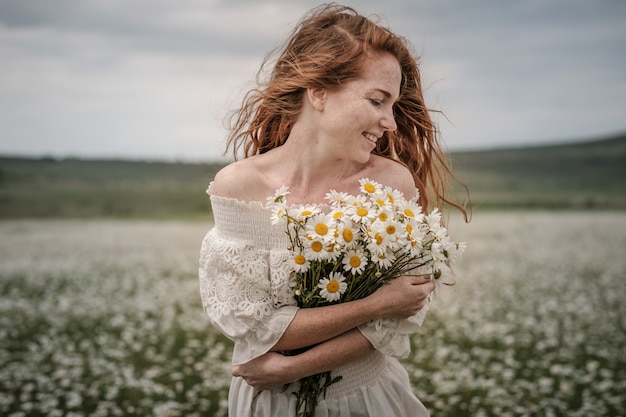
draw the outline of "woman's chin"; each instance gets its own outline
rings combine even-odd
[[[353,160],[356,162],[363,164],[365,164],[369,162],[371,158],[372,154],[371,150],[370,152],[362,153],[357,154],[359,155],[354,155]]]

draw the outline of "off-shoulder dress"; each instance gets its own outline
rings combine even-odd
[[[273,225],[270,218],[270,211],[262,202],[245,202],[235,199],[210,195],[215,226],[204,237],[201,248],[199,272],[200,290],[203,307],[213,325],[234,342],[233,365],[245,363],[270,351],[287,328],[298,310],[290,286],[288,238],[281,226]],[[405,357],[409,354],[409,336],[421,325],[427,310],[426,306],[415,316],[405,320],[382,319],[364,324],[358,328],[376,349],[367,356],[334,370],[333,375],[341,375],[342,379],[329,387],[316,408],[316,416],[332,417],[378,416],[393,417],[426,417],[430,414],[412,391],[408,374],[396,358]],[[296,383],[284,390],[280,389],[257,392],[240,377],[233,377],[229,392],[229,417],[283,417],[295,416]]]

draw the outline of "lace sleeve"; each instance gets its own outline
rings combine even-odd
[[[376,349],[388,356],[400,358],[406,358],[410,352],[410,335],[418,331],[423,323],[429,308],[430,302],[430,298],[424,307],[415,315],[404,320],[392,319],[378,319],[367,323],[358,327],[359,331],[365,336]]]
[[[277,342],[293,319],[298,307],[285,304],[284,295],[277,289],[286,287],[272,281],[272,267],[281,263],[271,251],[236,242],[221,237],[213,228],[205,237],[202,244],[199,269],[200,291],[203,307],[213,325],[217,327],[223,334],[235,342],[233,357],[233,364],[245,363],[269,351]],[[278,272],[277,280],[284,281],[285,277]]]

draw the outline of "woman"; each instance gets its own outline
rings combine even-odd
[[[365,299],[317,308],[297,308],[289,285],[288,240],[282,228],[272,225],[266,199],[282,186],[289,186],[289,204],[324,204],[326,193],[332,189],[353,194],[359,193],[359,179],[366,177],[399,190],[408,198],[419,192],[419,202],[425,209],[433,198],[438,203],[447,200],[443,187],[449,171],[435,135],[435,129],[423,101],[418,68],[404,40],[347,7],[330,5],[313,10],[295,29],[276,60],[267,83],[248,93],[231,129],[229,144],[235,154],[243,147],[245,158],[222,169],[209,187],[215,223],[203,241],[200,270],[200,285],[203,305],[213,324],[235,342],[229,404],[229,416],[292,416],[296,414],[293,387],[303,377],[327,371],[342,377],[321,396],[315,410],[316,416],[428,416],[428,411],[412,392],[407,373],[393,356],[408,355],[407,323],[419,322],[435,284],[427,276],[400,276]],[[280,353],[304,348],[305,352],[291,357]]]

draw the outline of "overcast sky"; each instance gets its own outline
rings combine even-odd
[[[203,161],[221,158],[226,132],[222,124],[226,114],[238,105],[243,92],[250,87],[263,56],[277,45],[307,10],[321,3],[315,1],[185,0],[0,0],[0,154],[35,156],[113,157]],[[345,1],[363,13],[381,15],[393,30],[409,39],[421,57],[421,68],[429,106],[444,112],[445,117],[436,117],[445,143],[450,150],[508,146],[578,140],[626,132],[626,2],[621,0],[421,0],[379,1]]]

